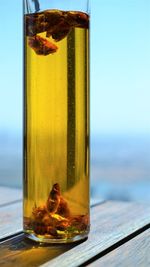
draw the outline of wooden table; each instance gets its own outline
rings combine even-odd
[[[91,205],[91,230],[88,240],[78,243],[62,245],[41,245],[26,239],[22,231],[22,195],[21,190],[5,188],[0,188],[0,237],[1,241],[0,256],[0,266],[13,267],[34,267],[38,266],[47,267],[60,267],[90,266],[99,267],[117,267],[115,266],[124,267],[132,266],[130,267],[145,267],[150,266],[150,205],[146,205],[127,202],[99,201]]]

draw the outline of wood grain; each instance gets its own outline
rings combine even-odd
[[[1,247],[0,252],[0,266],[3,267],[10,267],[14,266],[23,267],[37,267],[42,264],[63,253],[72,248],[73,248],[74,245],[55,245],[44,246],[44,245],[33,242],[26,238],[25,238],[23,234],[21,234],[21,235],[15,238],[10,239],[8,242],[3,242],[0,247]]]
[[[7,237],[7,236],[14,235],[14,234],[19,232],[22,231],[22,202],[17,202],[19,203],[10,204],[6,206],[1,207],[0,210],[0,240]]]
[[[4,206],[4,205],[20,201],[22,200],[22,190],[20,189],[11,188],[5,187],[1,187],[0,185],[0,207]]]
[[[100,259],[87,266],[92,267],[104,267],[108,266],[115,267],[143,267],[149,267],[150,265],[150,231],[148,228],[148,230],[139,235],[128,242],[124,244],[118,248],[114,250]]]
[[[2,243],[0,251],[0,266],[5,266],[10,267],[14,266],[31,267],[35,267],[40,265],[43,267],[51,266],[49,267],[57,266],[74,267],[79,266],[83,264],[87,261],[114,244],[119,241],[146,225],[150,222],[150,208],[146,206],[129,203],[107,202],[101,205],[96,206],[91,209],[91,231],[88,240],[79,244],[65,245],[47,246],[43,246],[39,244],[32,242],[28,240],[22,235]]]
[[[41,266],[44,267],[55,267],[59,266],[64,267],[74,267],[79,266],[83,264],[87,261],[106,249],[113,245],[117,242],[131,234],[150,222],[150,207],[141,205],[140,204],[112,202],[108,202],[101,206],[96,208],[98,209],[93,209],[92,216],[92,222],[91,233],[89,237],[88,241],[77,246],[47,263]]]

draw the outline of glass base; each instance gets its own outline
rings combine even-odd
[[[87,239],[88,237],[88,235],[89,231],[85,232],[83,233],[85,234],[80,234],[70,238],[62,238],[60,239],[48,238],[34,234],[35,233],[29,233],[25,232],[25,236],[30,239],[37,242],[44,243],[55,244],[66,243],[70,243],[77,242],[81,240]]]

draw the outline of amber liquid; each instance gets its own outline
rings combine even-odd
[[[72,216],[84,215],[89,216],[89,85],[88,81],[89,51],[89,30],[81,28],[73,28],[69,34],[62,40],[58,42],[51,41],[57,45],[58,49],[56,53],[45,56],[38,56],[35,52],[28,44],[28,37],[25,38],[25,91],[24,114],[24,190],[24,228],[25,232],[35,235],[41,241],[47,239],[56,239],[58,238],[50,235],[35,234],[34,229],[25,222],[32,217],[33,207],[43,207],[54,184],[58,183],[60,187],[62,195],[68,204]],[[78,235],[83,235],[89,231],[89,224],[87,228],[81,231],[74,228],[63,231],[59,231],[59,240],[70,240]],[[45,32],[39,35],[45,38]]]

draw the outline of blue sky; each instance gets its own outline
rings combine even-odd
[[[150,0],[94,0],[92,6],[92,10],[91,59],[92,63],[91,70],[92,77],[91,82],[91,96],[92,100],[91,104],[92,116],[92,130],[98,132],[105,132],[122,133],[126,132],[133,133],[145,132],[146,133],[150,132],[150,60]]]
[[[106,133],[150,133],[150,15],[150,0],[91,0],[91,128],[93,134]],[[5,129],[16,131],[21,129],[22,123],[22,0],[17,0],[9,1],[1,0],[0,5],[1,14],[0,19],[0,62],[0,130]]]
[[[2,129],[7,130],[16,131],[21,129],[22,125],[22,9],[21,0],[15,0],[11,1],[1,0],[0,3],[0,9],[1,13],[0,20],[0,132]]]

